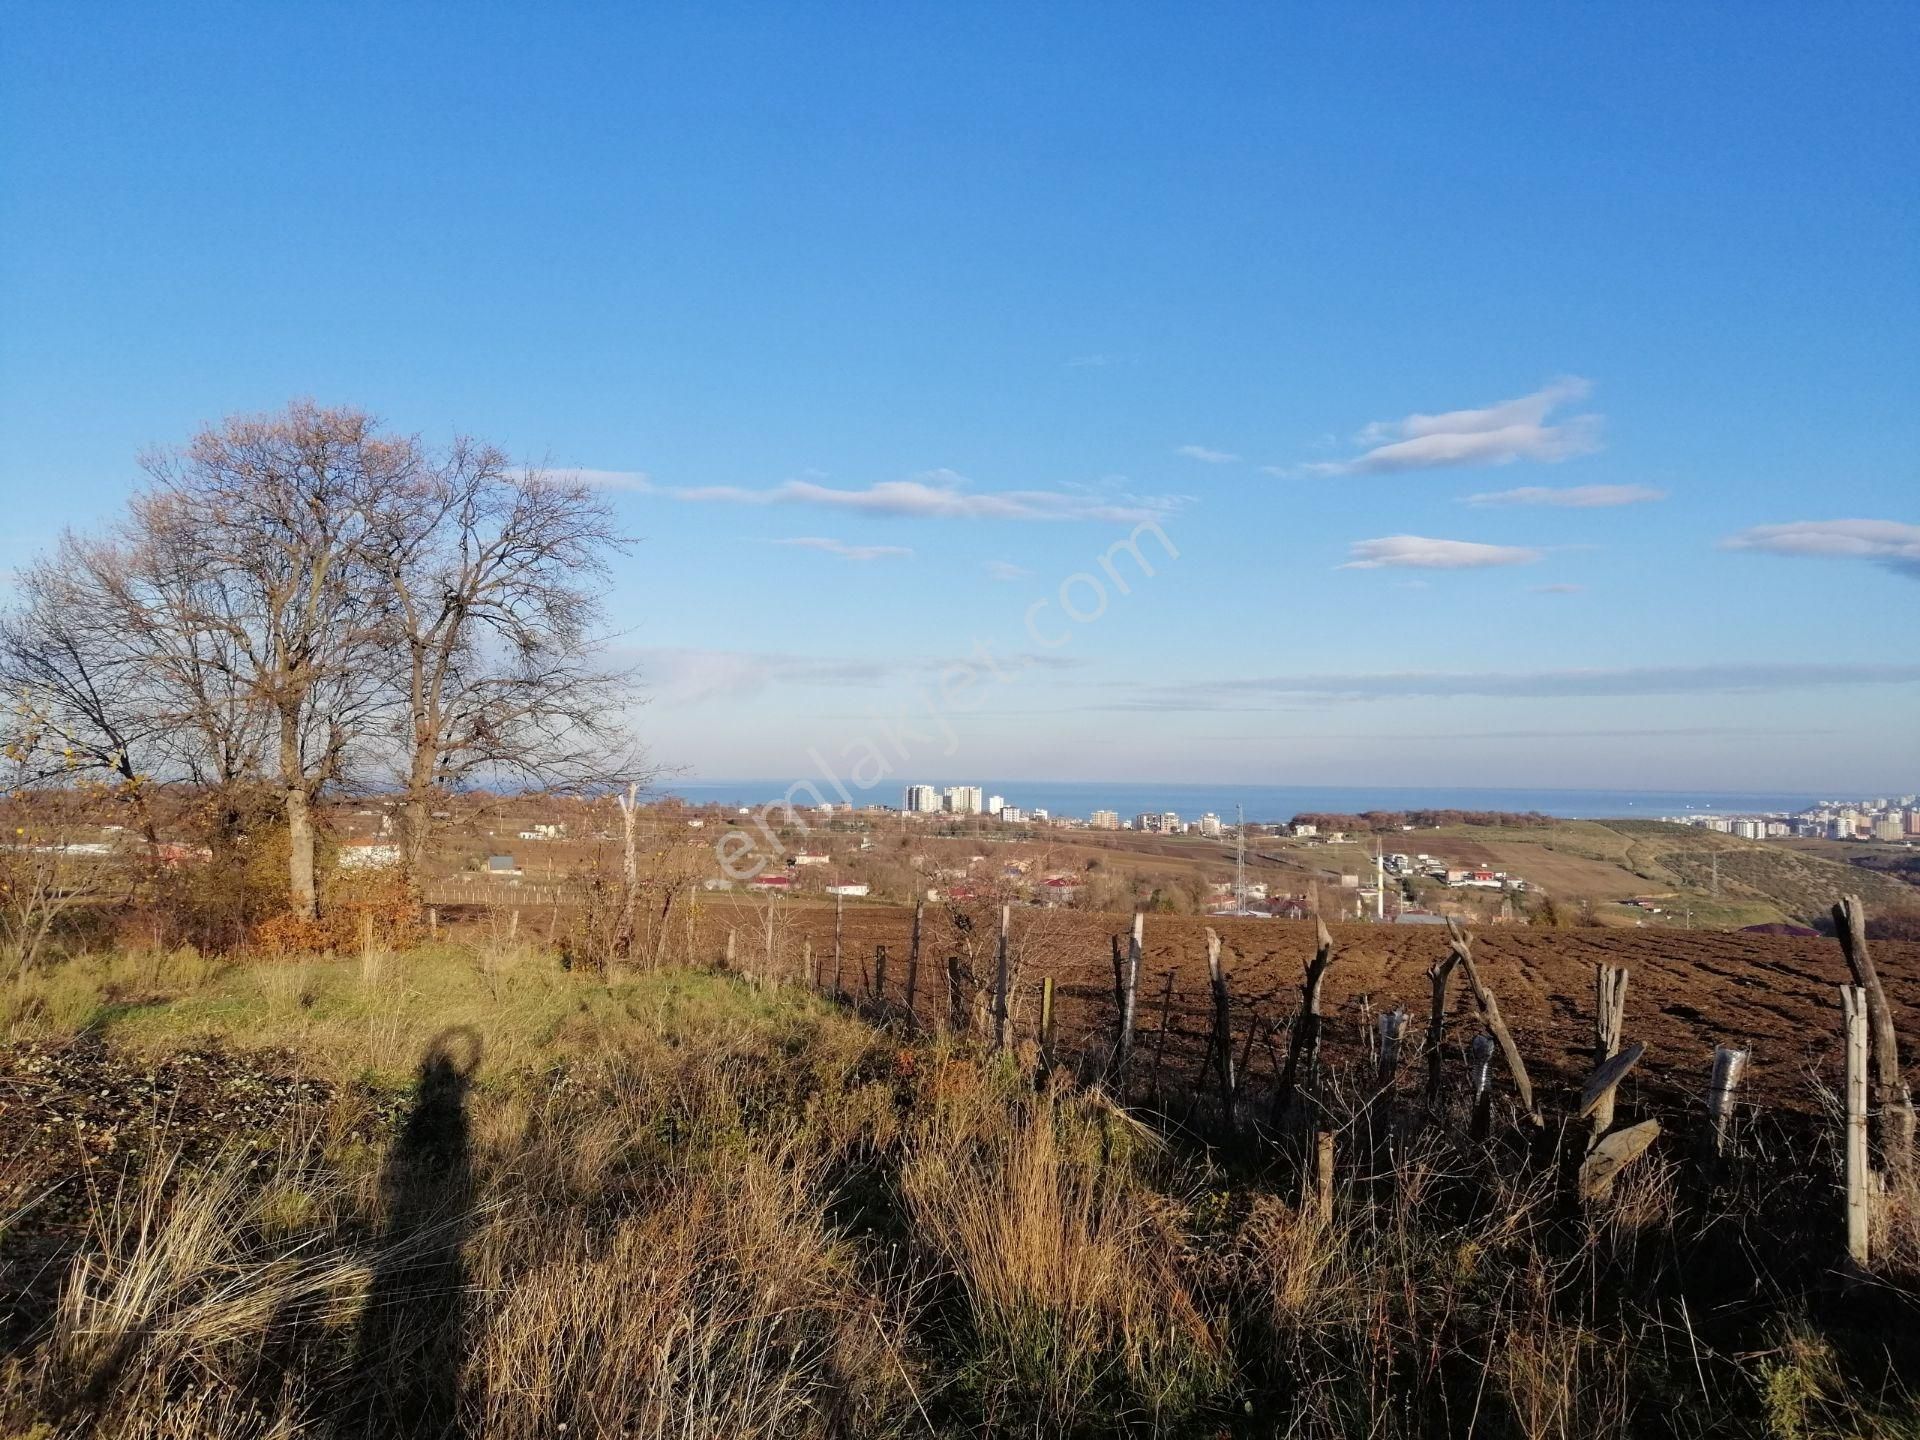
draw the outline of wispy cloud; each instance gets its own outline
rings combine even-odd
[[[1888,520],[1846,519],[1822,521],[1804,521],[1757,526],[1721,541],[1722,549],[1757,551],[1785,556],[1865,559],[1908,577],[1920,579],[1920,525]]]
[[[1317,462],[1298,467],[1296,473],[1330,475],[1391,473],[1453,466],[1502,465],[1522,460],[1556,463],[1599,449],[1600,415],[1579,413],[1549,424],[1552,413],[1589,395],[1590,382],[1569,376],[1528,395],[1480,408],[1432,414],[1415,413],[1396,421],[1375,421],[1355,436],[1363,452],[1345,461]]]
[[[838,556],[845,559],[862,562],[891,557],[909,557],[914,553],[910,547],[887,545],[857,545],[830,538],[816,537],[797,537],[769,540],[769,544],[814,550]]]
[[[1236,454],[1196,444],[1187,444],[1178,447],[1175,453],[1183,457],[1210,464],[1227,464],[1236,462],[1241,458]]]
[[[1004,560],[990,560],[985,563],[985,569],[989,577],[997,581],[1011,582],[1030,577],[1034,573],[1028,569]]]
[[[1748,694],[1840,687],[1920,684],[1920,664],[1758,662],[1703,665],[1490,672],[1395,672],[1281,675],[1146,687],[1127,692],[1109,708],[1169,711],[1228,709],[1293,709],[1302,704],[1469,697],[1531,699],[1626,697],[1690,694]]]
[[[1560,595],[1583,593],[1586,589],[1584,585],[1569,583],[1556,583],[1529,587],[1533,593]]]
[[[1463,497],[1463,503],[1476,506],[1548,506],[1570,508],[1607,508],[1660,501],[1667,498],[1667,492],[1643,485],[1592,485],[1560,488],[1548,487],[1523,487],[1497,492],[1486,492]]]
[[[978,671],[983,663],[978,655],[930,655],[883,658],[862,658],[686,647],[645,647],[628,652],[637,663],[653,699],[668,706],[686,706],[720,698],[741,699],[777,686],[838,689],[875,689],[906,680],[930,681],[950,666],[967,665]],[[993,663],[1004,672],[1034,671],[1056,673],[1083,668],[1093,662],[1085,658],[1040,652],[997,654]]]
[[[1534,563],[1543,558],[1543,552],[1535,549],[1405,535],[1355,541],[1350,547],[1348,561],[1338,568],[1345,569],[1408,568],[1453,570],[1483,568]]]
[[[911,518],[1037,521],[1098,521],[1133,524],[1164,517],[1180,506],[1177,497],[1127,495],[1094,488],[984,492],[968,490],[966,478],[950,470],[935,470],[903,480],[881,482],[861,488],[839,489],[807,479],[792,479],[766,489],[722,486],[655,489],[659,493],[687,502],[753,505],[807,505],[859,514]]]
[[[531,472],[542,478],[558,482],[580,484],[599,489],[649,492],[654,489],[650,476],[644,471],[598,469],[571,467],[543,467]]]
[[[1079,369],[1092,368],[1104,368],[1132,363],[1133,357],[1124,353],[1096,352],[1069,358],[1065,363],[1067,368]]]

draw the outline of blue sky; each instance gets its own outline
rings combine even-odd
[[[640,539],[614,596],[621,637],[654,681],[641,724],[659,761],[704,776],[806,774],[813,752],[844,768],[871,742],[898,782],[928,776],[1868,790],[1920,787],[1919,386],[1920,11],[1911,6],[840,6],[14,6],[0,51],[0,572],[123,503],[141,447],[301,395],[370,408],[404,431],[479,434],[540,465],[594,472]],[[1098,559],[1150,517],[1177,551],[1120,594]],[[986,645],[998,668],[960,704],[939,699],[940,672]],[[880,722],[927,694],[943,720],[888,739]]]

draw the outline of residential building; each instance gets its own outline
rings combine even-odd
[[[961,785],[949,787],[944,791],[944,808],[947,812],[957,814],[980,814],[984,807],[984,796],[981,787]]]
[[[1120,819],[1116,811],[1103,809],[1094,811],[1090,819],[1089,828],[1099,830],[1118,830],[1121,826]],[[1915,812],[1918,817],[1920,812]]]
[[[1218,815],[1208,812],[1201,817],[1198,823],[1198,830],[1202,836],[1210,838],[1220,838],[1223,832],[1222,823]]]
[[[941,794],[935,786],[923,784],[915,784],[907,787],[905,794],[904,808],[911,813],[929,813],[938,812],[941,808]]]
[[[990,816],[998,816],[1006,804],[1003,796],[993,795],[987,798],[986,805],[986,813]]]

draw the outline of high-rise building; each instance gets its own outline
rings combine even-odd
[[[982,787],[961,785],[947,788],[944,793],[945,808],[948,812],[958,814],[980,814],[985,806]]]
[[[935,786],[923,784],[907,786],[904,809],[916,813],[931,813],[941,810],[941,794]]]
[[[1005,804],[1004,797],[997,795],[987,797],[986,806],[986,813],[991,816],[999,815]]]
[[[1093,811],[1089,824],[1091,829],[1106,830],[1118,830],[1120,826],[1120,820],[1116,811],[1103,809]]]
[[[1201,817],[1198,823],[1198,831],[1202,836],[1210,838],[1218,838],[1222,835],[1223,829],[1222,822],[1216,813],[1208,812]]]

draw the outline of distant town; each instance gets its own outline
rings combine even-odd
[[[1920,795],[1909,794],[1900,797],[1850,801],[1826,801],[1802,811],[1789,814],[1694,814],[1661,817],[1670,823],[1683,824],[1749,839],[1806,838],[1848,841],[1863,840],[1898,843],[1920,838]]]

